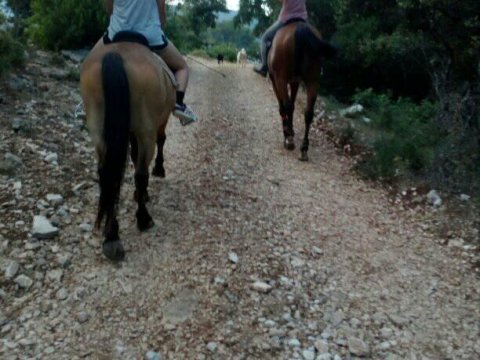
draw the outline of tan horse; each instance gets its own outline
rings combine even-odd
[[[136,215],[138,228],[142,231],[149,229],[154,223],[146,208],[148,197],[149,165],[155,154],[156,143],[158,150],[153,175],[165,177],[163,162],[163,146],[165,142],[165,129],[169,116],[175,106],[175,87],[166,71],[162,69],[161,60],[145,46],[130,41],[103,46],[89,54],[83,65],[81,73],[81,93],[86,111],[87,123],[98,158],[98,167],[100,195],[96,227],[100,228],[105,217],[103,252],[106,257],[113,260],[123,260],[125,253],[118,233],[120,229],[115,215],[130,142],[131,158],[135,167],[135,198],[138,204]]]
[[[279,105],[279,110],[282,120],[284,136],[284,145],[286,149],[291,150],[295,149],[293,123],[293,116],[298,89],[301,82],[305,84],[307,92],[307,108],[305,112],[305,133],[301,150],[301,161],[308,161],[309,135],[310,126],[313,120],[314,108],[317,96],[317,88],[322,66],[322,58],[333,57],[336,51],[334,47],[322,40],[319,32],[310,25],[303,22],[293,22],[284,26],[276,33],[268,59],[269,74]]]

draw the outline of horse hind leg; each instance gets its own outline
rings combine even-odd
[[[105,239],[102,245],[102,250],[104,255],[108,258],[112,260],[119,261],[123,260],[125,256],[125,251],[122,243],[119,238],[119,227],[118,222],[115,215],[110,216],[108,214],[107,216],[105,228]]]
[[[290,99],[288,92],[288,87],[286,82],[275,79],[274,82],[274,88],[279,104],[279,112],[282,119],[282,123],[284,138],[284,147],[288,150],[294,150],[295,148],[294,138],[293,121],[293,117],[294,105]]]
[[[121,184],[120,183],[106,184],[106,180],[109,180],[108,170],[104,166],[100,165],[98,169],[101,189],[99,208],[96,224],[97,228],[99,228],[101,224],[103,216],[105,215],[104,240],[102,247],[104,255],[108,258],[115,261],[120,261],[124,259],[125,255],[124,249],[119,237],[119,227],[116,215],[116,200],[112,198],[112,194],[119,193]],[[110,187],[110,191],[105,189],[106,185]]]
[[[137,168],[138,156],[138,143],[135,136],[132,134],[130,137],[130,154],[132,162],[135,168]],[[145,202],[149,202],[150,198],[149,197],[148,191],[146,191],[144,195],[144,198]],[[138,194],[137,190],[134,191],[134,195],[133,197],[136,202],[138,201]]]
[[[145,151],[140,148],[141,144],[139,142],[139,150],[134,177],[135,178],[136,198],[138,206],[136,214],[137,222],[137,226],[140,231],[144,231],[154,226],[154,223],[146,207],[146,201],[148,197],[148,193],[147,191],[149,180],[148,165],[153,156],[154,145],[151,146],[152,150]]]
[[[119,225],[117,219],[117,203],[121,185],[121,178],[115,177],[112,173],[112,167],[103,160],[100,160],[97,171],[98,171],[100,194],[97,216],[95,226],[99,230],[105,218],[105,223],[103,232],[104,240],[102,247],[103,254],[109,259],[113,261],[122,261],[125,257],[125,251],[119,236]],[[105,146],[96,146],[98,158],[103,159],[106,157]]]
[[[152,175],[156,177],[165,178],[164,159],[163,153],[164,145],[166,141],[166,136],[163,128],[163,132],[161,130],[157,136],[157,155],[155,160],[155,164],[154,168],[152,172]]]
[[[301,149],[301,154],[300,161],[308,161],[309,137],[310,128],[313,121],[314,113],[314,108],[317,96],[316,91],[317,91],[315,83],[307,86],[307,108],[305,112],[305,132],[303,141]]]

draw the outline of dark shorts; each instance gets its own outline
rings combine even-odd
[[[159,45],[151,46],[147,46],[153,51],[159,51],[167,47],[168,45],[168,40],[165,35],[162,35],[163,44]],[[112,41],[109,37],[107,32],[106,31],[103,37],[103,41],[105,45],[113,43],[112,42]],[[142,45],[146,45],[144,44],[140,42]]]

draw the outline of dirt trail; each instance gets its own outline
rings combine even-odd
[[[81,171],[86,184],[77,195],[66,196],[66,204],[79,210],[70,212],[71,222],[62,224],[59,238],[40,242],[46,264],[38,264],[38,259],[26,244],[35,242],[24,235],[27,256],[16,260],[35,283],[29,290],[18,290],[10,280],[2,278],[2,335],[0,358],[60,358],[125,359],[142,358],[149,351],[156,351],[165,359],[349,359],[357,356],[374,359],[478,359],[480,355],[480,284],[468,267],[425,230],[415,213],[393,209],[385,193],[358,179],[352,172],[349,159],[339,156],[319,132],[312,135],[309,163],[298,162],[299,151],[284,151],[276,101],[269,85],[250,70],[229,64],[220,69],[228,75],[225,79],[192,62],[192,78],[187,100],[198,112],[202,122],[183,129],[174,117],[169,124],[165,154],[166,179],[151,179],[149,208],[157,227],[141,235],[135,228],[132,169],[127,172],[120,207],[121,234],[127,250],[126,261],[116,267],[103,258],[100,251],[101,239],[78,228],[78,224],[92,224],[98,195],[93,176],[96,163],[85,139],[76,137],[83,150],[70,152],[71,160],[80,155],[90,173],[75,167],[57,190],[70,189],[76,182],[75,171]],[[16,256],[10,241],[1,252],[3,265]],[[303,133],[302,109],[298,106],[296,124],[298,147]],[[55,262],[59,254],[71,254],[71,264],[62,268]],[[265,292],[251,288],[256,281],[264,281]],[[41,176],[36,182],[48,181]]]

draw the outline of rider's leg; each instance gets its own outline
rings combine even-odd
[[[196,114],[187,106],[183,102],[189,78],[189,71],[187,63],[181,54],[171,41],[166,47],[156,52],[165,62],[174,73],[178,84],[177,89],[177,99],[174,114],[181,120],[184,125],[198,120]]]
[[[268,52],[271,46],[274,37],[277,31],[282,27],[283,23],[278,20],[272,25],[268,28],[262,37],[261,42],[261,58],[262,64],[258,67],[254,68],[255,71],[263,75],[266,75],[268,68],[267,62],[268,56]]]
[[[173,43],[170,41],[166,47],[156,52],[165,62],[174,73],[178,84],[177,90],[184,93],[187,87],[188,83],[189,75],[189,71],[188,66],[185,60]]]

